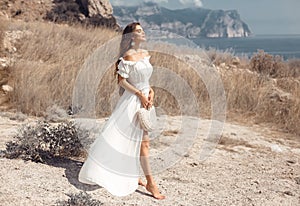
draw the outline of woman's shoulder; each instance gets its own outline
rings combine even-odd
[[[126,52],[123,56],[122,58],[127,61],[134,61],[135,59],[135,55],[132,53],[130,53]]]
[[[145,56],[149,56],[149,52],[147,50],[141,49],[140,48],[140,52]]]
[[[139,61],[137,60],[147,57],[145,56],[149,56],[149,52],[147,50],[139,49],[139,51],[137,52],[134,50],[130,50],[132,49],[128,50],[123,56],[123,59],[127,61]]]

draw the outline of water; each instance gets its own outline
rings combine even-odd
[[[238,56],[242,55],[251,56],[259,50],[264,50],[266,53],[274,55],[280,55],[285,59],[296,58],[300,58],[300,35],[258,35],[253,37],[241,38],[203,38],[191,39],[202,48],[209,49],[207,48],[211,47],[215,48],[221,51],[225,51],[228,50],[232,52]]]

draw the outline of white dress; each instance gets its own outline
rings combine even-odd
[[[137,190],[140,167],[140,147],[143,135],[143,131],[140,126],[137,118],[136,113],[141,106],[141,102],[137,96],[126,90],[120,98],[116,106],[109,119],[102,130],[97,137],[95,141],[90,148],[88,157],[81,169],[79,175],[79,181],[88,184],[97,184],[107,189],[112,195],[119,196],[125,196]],[[149,80],[152,74],[153,68],[149,61],[150,57],[148,56],[136,62],[128,61],[121,58],[118,67],[118,74],[127,79],[127,81],[138,89],[142,91],[144,95],[148,96],[150,87],[149,86]]]

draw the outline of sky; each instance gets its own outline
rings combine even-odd
[[[264,34],[300,34],[300,0],[230,0],[129,0],[110,0],[111,4],[121,6],[137,5],[146,2],[153,2],[157,3],[161,6],[171,9],[177,9],[190,7],[191,8],[200,7],[210,9],[215,9],[230,10],[234,9],[238,11],[240,15],[242,20],[247,23],[251,30],[255,35]]]

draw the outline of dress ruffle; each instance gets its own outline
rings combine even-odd
[[[129,76],[129,72],[130,72],[132,67],[136,65],[137,63],[145,60],[149,60],[151,56],[147,56],[143,58],[138,61],[135,61],[125,60],[123,57],[119,58],[120,61],[118,65],[118,69],[117,73],[122,77],[124,78],[128,78]]]

